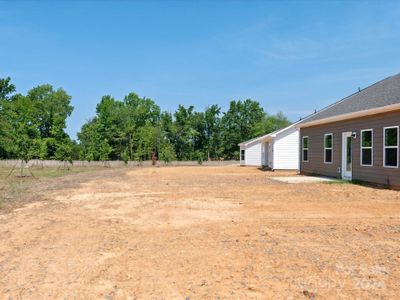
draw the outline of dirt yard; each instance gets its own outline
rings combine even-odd
[[[0,216],[0,299],[242,299],[396,299],[400,293],[400,192],[338,183],[287,184],[273,181],[274,173],[232,166],[228,167],[173,167],[106,170],[70,175],[38,182],[30,194],[38,200]]]

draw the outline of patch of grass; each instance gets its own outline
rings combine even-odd
[[[336,179],[332,181],[328,181],[324,183],[329,184],[349,184],[362,185],[366,185],[366,183],[362,181],[354,179],[355,180],[346,180],[340,179]]]
[[[369,187],[381,189],[389,189],[391,188],[390,185],[384,184],[386,185],[380,184],[372,183],[360,180],[355,179],[351,180],[346,180],[338,179],[333,181],[323,182],[326,184],[350,184],[357,185],[365,187]]]
[[[19,177],[20,171],[18,168],[13,171],[11,175],[7,177],[12,168],[10,167],[0,167],[0,210],[3,210],[16,204],[16,202],[23,200],[28,193],[33,193],[35,186],[44,180],[50,180],[74,174],[93,171],[104,170],[104,167],[74,167],[69,170],[63,169],[56,167],[34,168],[30,169],[34,176]],[[25,169],[24,172],[25,175],[31,175],[29,171]]]
[[[353,182],[348,180],[336,179],[331,181],[326,181],[323,183],[328,184],[353,184]]]
[[[352,183],[358,185],[366,187],[369,187],[381,189],[390,189],[391,187],[390,185],[386,184],[380,184],[368,182],[360,180],[358,180],[354,179],[353,181],[352,179]]]
[[[29,170],[25,169],[24,174],[30,176],[23,177],[26,179],[31,177],[30,170],[33,174],[35,178],[52,178],[64,176],[70,174],[101,170],[105,168],[101,167],[73,167],[69,170],[56,167],[45,167],[43,168],[30,168]],[[6,180],[7,175],[9,174],[12,168],[10,167],[0,167],[0,180]],[[19,168],[16,168],[9,177],[8,179],[17,178],[20,174]]]

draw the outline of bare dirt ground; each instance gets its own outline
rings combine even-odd
[[[167,167],[161,168],[121,169],[78,174],[52,179],[36,186],[37,201],[0,216],[0,294],[5,299],[396,299],[400,293],[400,192],[366,187],[350,184],[287,184],[270,180],[274,173],[239,167]]]

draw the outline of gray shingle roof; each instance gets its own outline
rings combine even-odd
[[[344,114],[356,112],[400,103],[400,74],[398,74],[393,76],[389,77],[370,86],[339,101],[331,105],[308,117],[301,122],[309,122],[337,116]]]

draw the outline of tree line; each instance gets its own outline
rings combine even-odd
[[[180,105],[173,113],[164,111],[151,99],[139,96],[132,92],[120,100],[109,95],[103,96],[96,108],[96,115],[86,122],[78,133],[78,141],[73,141],[65,131],[67,118],[72,114],[71,97],[62,89],[56,89],[47,84],[34,87],[24,95],[18,93],[9,78],[0,79],[0,159],[18,158],[27,161],[31,159],[52,159],[64,161],[71,161],[77,159],[91,161],[105,161],[109,160],[138,161],[149,160],[154,155],[167,162],[174,160],[198,160],[239,159],[238,143],[271,132],[291,124],[283,113],[267,114],[258,102],[250,99],[231,101],[227,112],[222,112],[221,107],[215,104],[207,107],[202,111],[196,111],[194,107]]]

